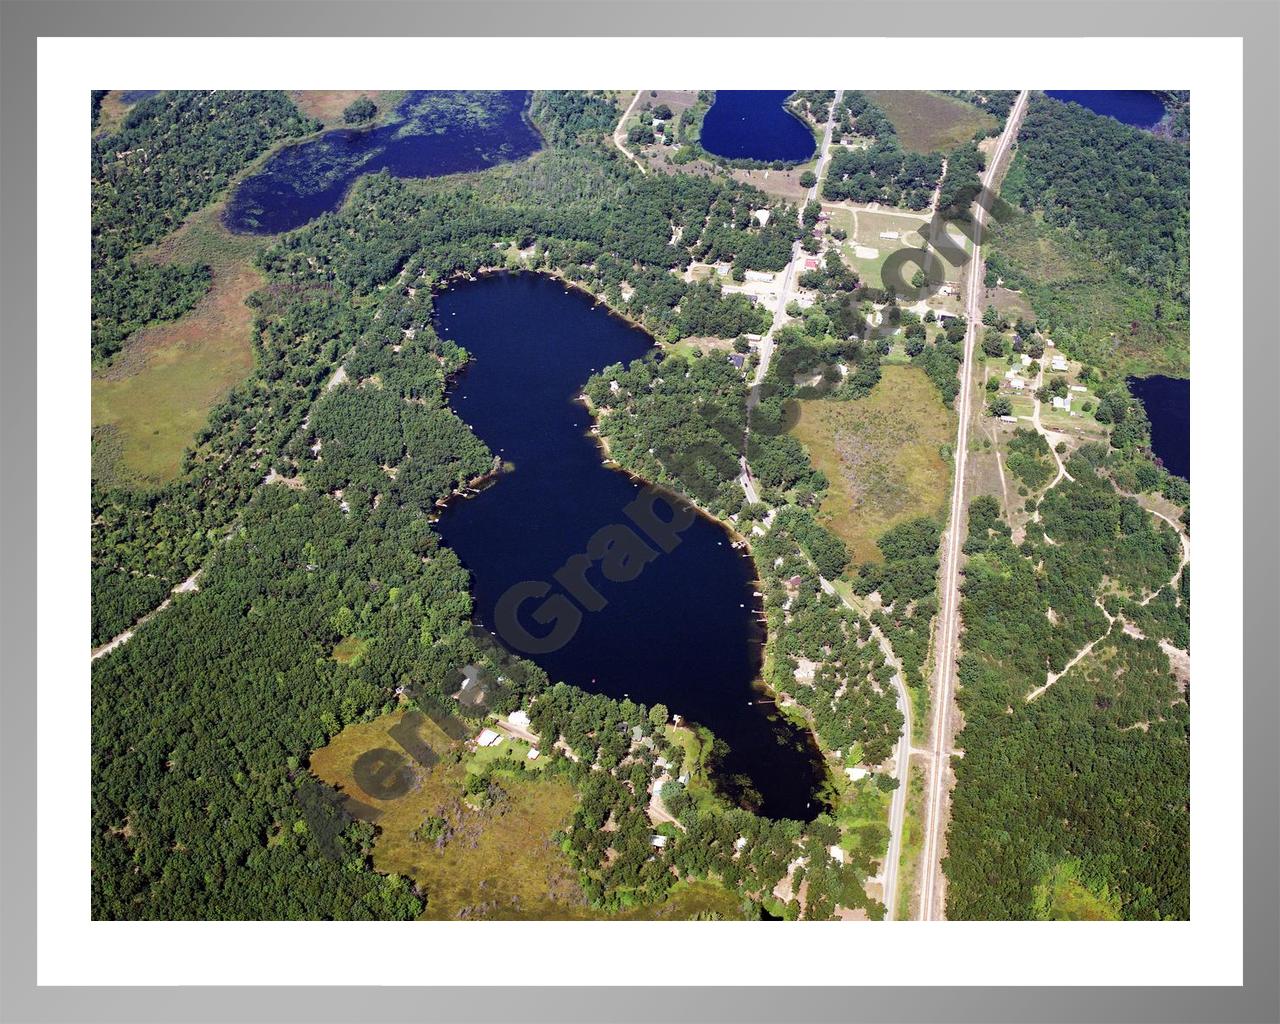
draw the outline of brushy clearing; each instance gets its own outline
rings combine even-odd
[[[940,516],[950,483],[949,447],[954,433],[954,414],[940,403],[936,389],[918,367],[884,366],[882,379],[867,397],[854,401],[800,400],[800,414],[793,432],[806,448],[814,465],[826,475],[830,486],[819,512],[819,519],[848,543],[855,563],[880,560],[876,540],[895,524],[920,516]]]
[[[996,127],[997,120],[991,115],[959,99],[925,91],[870,91],[865,94],[884,110],[896,130],[903,148],[920,153],[947,152],[959,145],[972,140],[976,132]]]

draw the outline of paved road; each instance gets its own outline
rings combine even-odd
[[[936,920],[945,918],[945,882],[941,876],[941,854],[946,823],[947,779],[950,767],[950,739],[958,637],[959,571],[965,508],[965,475],[972,404],[972,359],[978,327],[981,323],[981,301],[983,274],[980,246],[976,244],[967,268],[966,305],[967,326],[959,403],[954,475],[947,532],[945,536],[941,584],[943,606],[937,625],[937,675],[932,698],[933,725],[926,799],[919,920]],[[982,181],[990,189],[999,165],[1012,144],[1026,108],[1028,92],[1023,89],[1016,100]],[[975,220],[979,228],[986,222],[986,210],[980,206],[975,209]]]

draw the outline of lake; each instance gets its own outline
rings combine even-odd
[[[1156,375],[1148,377],[1130,377],[1127,382],[1133,395],[1141,401],[1151,423],[1152,450],[1169,472],[1190,480],[1190,380]]]
[[[430,177],[477,170],[526,157],[541,147],[540,137],[526,116],[528,91],[465,93],[418,91],[406,94],[389,122],[368,127],[335,129],[298,144],[287,146],[269,159],[261,171],[245,179],[234,191],[223,218],[228,228],[237,233],[270,234],[294,229],[340,206],[357,177],[385,170],[398,177]]]
[[[1160,97],[1149,91],[1101,90],[1096,91],[1079,90],[1075,91],[1047,91],[1047,95],[1064,102],[1074,102],[1099,114],[1111,117],[1126,124],[1142,128],[1152,128],[1164,117],[1165,109]]]
[[[766,162],[781,161],[800,163],[813,158],[817,147],[812,133],[805,123],[782,106],[791,92],[787,90],[717,90],[714,101],[704,118],[701,133],[701,145],[708,152],[727,159],[752,159]]]
[[[602,526],[631,523],[622,510],[641,492],[641,484],[603,464],[601,450],[589,432],[593,419],[576,397],[591,373],[615,362],[628,363],[653,351],[651,337],[552,278],[530,273],[493,275],[447,289],[436,297],[437,330],[472,353],[473,361],[453,384],[451,406],[512,469],[475,496],[449,503],[437,526],[472,574],[477,620],[494,632],[498,599],[513,585],[529,580],[553,583],[551,594],[564,593],[552,577]],[[760,674],[763,638],[753,563],[717,522],[700,516],[682,534],[673,552],[660,554],[629,582],[608,582],[594,566],[587,577],[607,602],[603,610],[586,612],[571,640],[558,650],[529,656],[552,678],[613,697],[666,705],[672,712],[708,727],[730,747],[715,774],[727,794],[750,807],[752,788],[759,793],[758,810],[772,817],[812,818],[820,809],[816,796],[824,771],[810,735],[779,716],[753,684]],[[549,631],[528,616],[541,602],[529,600],[520,621],[537,637]]]

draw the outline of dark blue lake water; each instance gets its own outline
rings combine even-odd
[[[701,145],[710,153],[729,159],[751,159],[769,162],[774,161],[803,162],[812,157],[817,147],[812,133],[804,123],[784,108],[783,103],[790,94],[789,90],[717,90],[714,101],[704,118],[701,134]]]
[[[1074,102],[1089,109],[1133,126],[1144,128],[1154,127],[1164,115],[1165,109],[1161,100],[1154,93],[1147,91],[1104,90],[1094,91],[1079,90],[1075,91],[1048,91],[1046,95],[1065,102]]]
[[[1188,379],[1172,378],[1158,375],[1143,378],[1129,377],[1128,384],[1131,392],[1142,402],[1151,424],[1152,450],[1170,472],[1190,480],[1190,383]]]
[[[525,114],[530,93],[523,91],[455,93],[409,92],[388,123],[361,129],[336,129],[280,151],[257,173],[241,183],[229,201],[224,219],[229,229],[239,233],[274,233],[290,230],[340,206],[353,182],[360,176],[385,170],[398,177],[429,177],[482,169],[498,163],[520,159],[540,149],[541,139]]]
[[[495,452],[515,466],[475,496],[449,504],[438,525],[443,537],[472,573],[478,619],[501,637],[495,614],[499,599],[514,583],[547,581],[553,594],[565,592],[552,576],[603,526],[632,523],[622,511],[642,489],[625,474],[607,469],[589,431],[593,417],[575,399],[591,372],[650,353],[651,338],[553,279],[533,274],[493,275],[448,289],[436,297],[437,330],[469,351],[474,359],[454,385],[450,405]],[[731,748],[716,770],[717,779],[732,797],[771,816],[810,819],[820,810],[815,794],[822,779],[820,758],[808,734],[779,717],[753,686],[761,667],[763,632],[758,616],[754,565],[716,522],[698,516],[671,553],[660,553],[632,581],[609,582],[595,565],[586,576],[607,603],[602,610],[585,612],[572,640],[552,653],[528,655],[552,677],[611,697],[666,704],[671,711],[711,728]],[[539,625],[531,618],[543,599],[529,599],[519,620],[535,636],[545,635],[552,623]]]

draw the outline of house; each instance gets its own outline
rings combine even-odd
[[[846,767],[844,770],[850,781],[856,782],[866,777],[869,773],[867,769],[859,767]]]
[[[688,785],[690,780],[690,776],[687,772],[678,776],[677,782],[681,785]]]
[[[1079,385],[1071,385],[1070,388],[1071,391],[1079,393],[1087,393],[1089,389],[1085,386]]]
[[[495,745],[501,741],[501,735],[497,732],[488,728],[484,728],[476,738],[475,743],[480,747],[490,747]]]
[[[528,714],[522,710],[517,710],[509,715],[507,720],[512,726],[522,729],[527,729],[531,723]]]
[[[650,841],[653,848],[663,848],[667,843],[667,837],[660,834],[653,834]]]
[[[1010,387],[1015,391],[1023,391],[1026,383],[1021,377],[1015,377],[1010,380]]]
[[[825,222],[830,220],[830,214],[826,212],[821,212],[818,216],[818,221]]]
[[[531,748],[527,755],[527,760],[536,760],[539,756],[540,751],[536,748]]]
[[[761,227],[767,227],[770,217],[771,210],[765,209],[759,209],[752,212]]]
[[[728,356],[728,360],[736,369],[742,369],[745,362],[745,356],[739,353],[735,353]]]
[[[1030,356],[1026,353],[1021,353],[1021,364],[1024,366],[1029,366],[1032,360]]]
[[[797,588],[803,583],[803,578],[798,575],[794,575],[787,580],[787,586],[793,588]]]
[[[818,261],[813,258],[807,258],[804,263],[805,270],[814,270],[818,269]]]
[[[771,272],[748,270],[745,273],[745,279],[749,281],[758,282],[770,282],[774,281],[776,275]]]
[[[828,850],[830,857],[837,863],[843,865],[845,862],[845,852],[839,845],[831,845]]]
[[[1067,397],[1054,396],[1052,400],[1052,405],[1055,410],[1070,411],[1070,406],[1071,400],[1069,396]]]
[[[1068,367],[1065,359],[1059,355],[1054,355],[1051,361],[1051,368],[1055,371],[1066,371]]]

